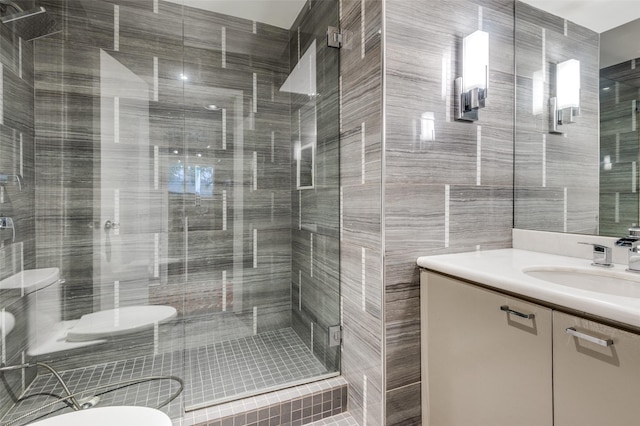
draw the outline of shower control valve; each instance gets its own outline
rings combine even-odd
[[[120,224],[118,222],[114,222],[110,220],[107,220],[104,225],[104,230],[107,231],[111,230],[112,229],[118,229],[120,228]]]

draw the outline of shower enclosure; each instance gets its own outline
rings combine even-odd
[[[2,339],[3,364],[37,361],[52,364],[79,391],[107,383],[149,375],[170,375],[182,377],[186,385],[181,397],[163,409],[176,419],[184,412],[340,373],[339,202],[339,51],[326,46],[327,26],[338,26],[338,0],[309,0],[305,3],[272,1],[300,11],[286,24],[226,14],[234,1],[142,0],[46,0],[17,2],[25,9],[42,6],[56,22],[56,33],[28,42],[6,25],[0,26],[2,70],[0,215],[14,218],[16,241],[0,229],[0,281],[27,269],[58,268],[65,282],[49,289],[60,296],[57,302],[38,291],[7,299],[0,290],[0,309],[14,316],[17,324],[39,324],[36,332],[23,325]],[[51,398],[40,396],[15,403],[10,394],[53,392],[49,375],[29,369],[4,379],[5,397],[0,397],[0,414],[7,423]],[[100,404],[152,405],[172,391],[172,382],[127,387],[102,396]],[[24,420],[66,409],[63,403]],[[1,179],[2,175],[20,177],[22,186]],[[57,305],[59,319],[50,315],[50,305]]]

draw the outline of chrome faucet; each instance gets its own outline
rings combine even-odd
[[[640,273],[640,227],[634,226],[628,229],[628,235],[616,241],[616,246],[629,248],[628,255],[628,266],[627,271],[632,272]]]
[[[640,239],[631,243],[628,254],[628,266],[627,271],[631,272],[640,273]]]
[[[578,243],[581,244],[593,246],[593,261],[591,265],[599,267],[610,268],[614,266],[612,262],[612,248],[602,245],[593,243],[582,242]]]

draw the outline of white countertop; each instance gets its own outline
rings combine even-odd
[[[526,275],[522,270],[538,267],[558,267],[584,269],[599,269],[591,265],[591,260],[516,249],[505,249],[501,250],[484,251],[420,257],[417,262],[420,267],[479,283],[487,286],[532,298],[555,305],[583,312],[640,328],[640,298],[627,297],[573,288],[553,283]],[[636,281],[640,287],[640,274],[625,272],[626,266],[617,264],[612,268],[606,270],[624,274],[629,279]]]

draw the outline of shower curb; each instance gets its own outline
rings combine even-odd
[[[184,417],[174,421],[174,426],[270,426],[291,425],[296,426],[315,422],[333,416],[341,414],[347,411],[347,381],[340,376],[312,383],[223,404],[186,413]]]

